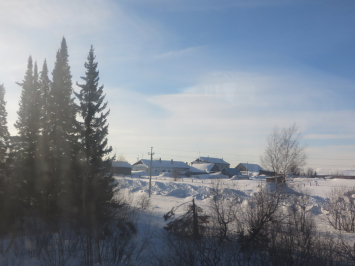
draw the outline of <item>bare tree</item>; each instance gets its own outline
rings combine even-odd
[[[268,139],[267,146],[265,150],[265,155],[261,159],[261,163],[264,168],[282,175],[285,177],[288,172],[293,168],[300,168],[305,165],[307,157],[305,151],[305,146],[301,144],[301,138],[298,127],[294,124],[290,127],[281,129],[276,126]]]
[[[314,175],[315,175],[315,170],[314,172],[313,168],[308,168],[307,171],[307,176],[311,176],[310,177]]]
[[[173,168],[172,175],[174,181],[178,181],[181,177],[181,175],[180,170],[175,168],[174,170]]]
[[[328,199],[327,204],[327,209],[328,213],[326,217],[330,225],[336,229],[354,233],[355,231],[355,201],[354,197],[355,193],[355,188],[347,188],[343,187],[341,188],[336,188],[332,189],[330,193],[327,195]]]
[[[127,162],[127,160],[125,156],[121,154],[118,156],[116,154],[116,161],[121,162]]]
[[[233,231],[240,231],[241,228],[240,225],[241,222],[238,214],[242,211],[240,206],[243,200],[243,196],[237,194],[235,190],[229,189],[224,189],[220,187],[220,182],[216,182],[212,190],[211,189],[210,209],[211,227],[217,231],[214,235],[218,237],[220,242],[224,241],[232,242],[230,235],[233,235],[232,230],[237,229]]]

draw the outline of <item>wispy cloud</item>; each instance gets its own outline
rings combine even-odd
[[[152,6],[156,7],[157,6],[161,9],[166,9],[172,11],[189,11],[193,10],[197,11],[220,10],[226,8],[240,7],[245,8],[273,7],[277,6],[294,5],[299,5],[303,3],[308,3],[304,0],[293,0],[289,1],[277,0],[270,0],[266,1],[260,0],[225,0],[219,1],[207,0],[203,2],[203,4],[197,1],[181,0],[137,0],[132,3],[132,1],[129,1],[131,5],[139,5]]]
[[[122,139],[131,139],[143,146],[148,140],[151,145],[163,147],[193,149],[229,154],[254,155],[254,163],[259,161],[258,156],[262,155],[268,135],[274,126],[289,126],[295,122],[299,125],[305,139],[312,147],[312,141],[322,139],[331,141],[336,138],[346,139],[355,137],[353,123],[349,123],[349,118],[355,116],[355,110],[322,110],[314,105],[322,105],[322,101],[330,102],[337,99],[332,99],[333,93],[327,94],[327,87],[322,88],[322,93],[316,93],[317,83],[304,77],[292,77],[251,73],[228,73],[211,74],[212,78],[201,80],[200,84],[186,89],[179,93],[173,94],[163,94],[155,96],[133,95],[131,101],[138,100],[137,109],[131,107],[124,125],[129,128],[132,133],[121,135]],[[309,91],[308,95],[302,92],[303,97],[298,97],[299,91],[294,91],[293,87],[303,87],[304,91]],[[333,143],[330,142],[324,146],[324,151],[331,153]],[[310,152],[310,157],[319,157],[319,151]],[[239,158],[227,157],[231,161]],[[341,145],[336,147],[339,151]],[[285,85],[291,85],[290,89]]]
[[[168,59],[172,57],[188,56],[188,55],[197,51],[202,48],[200,47],[188,47],[188,48],[177,50],[170,51],[164,52],[155,56],[153,56],[157,59]]]
[[[99,2],[91,0],[85,1],[80,0],[76,1],[64,0],[60,1],[50,0],[34,0],[30,1],[22,0],[4,0],[0,2],[0,22],[4,25],[15,25],[26,28],[50,28],[54,26],[64,25],[78,27],[97,27],[103,23],[103,21],[109,18],[113,15],[108,7],[109,1],[101,1]]]

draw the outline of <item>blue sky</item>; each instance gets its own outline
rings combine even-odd
[[[154,146],[155,158],[182,160],[190,162],[200,155],[222,157],[234,166],[241,162],[258,163],[266,144],[266,139],[274,126],[287,127],[295,123],[299,126],[304,141],[307,145],[308,167],[352,167],[355,163],[355,33],[355,1],[325,1],[247,0],[243,1],[133,0],[112,1],[72,0],[55,1],[51,0],[2,0],[0,4],[0,82],[5,84],[9,127],[12,134],[16,133],[13,125],[17,118],[18,102],[20,98],[20,87],[14,83],[23,79],[29,54],[37,61],[40,68],[45,57],[51,70],[63,35],[67,40],[74,85],[84,73],[84,65],[91,43],[94,47],[99,65],[101,82],[105,87],[111,113],[109,141],[118,155],[122,154],[133,164],[138,158],[148,158],[147,152]]]

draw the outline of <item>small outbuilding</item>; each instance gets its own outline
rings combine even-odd
[[[260,170],[264,170],[257,164],[243,163],[238,164],[235,168],[236,168],[241,172],[248,172],[259,173]]]
[[[276,172],[265,170],[259,170],[259,175],[275,176],[276,176]]]
[[[240,176],[242,175],[240,171],[236,168],[225,168],[221,171],[221,175],[222,174],[229,176],[230,179],[233,176]]]
[[[193,175],[203,174],[207,174],[219,172],[219,170],[217,166],[213,163],[202,163],[198,164],[194,164],[193,166],[190,166],[189,173]]]
[[[269,183],[284,183],[285,181],[284,176],[274,176],[272,177],[266,177],[266,182]]]
[[[132,165],[127,162],[119,161],[113,161],[112,164],[112,169],[114,174],[121,175],[131,175],[132,167]]]

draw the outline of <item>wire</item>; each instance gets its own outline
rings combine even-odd
[[[250,155],[229,154],[212,152],[200,151],[199,152],[195,151],[176,149],[165,148],[159,147],[155,147],[155,149],[168,150],[173,151],[188,152],[198,154],[196,153],[215,154],[224,156],[228,156],[247,157],[254,157],[260,158],[260,156]],[[355,159],[339,159],[321,158],[310,157],[307,159],[312,160],[317,160],[346,161],[355,161]],[[156,154],[178,157],[190,158],[194,158],[197,156],[187,156],[171,154],[168,154],[156,152]],[[354,165],[332,165],[314,164],[308,164],[306,165],[326,166],[330,167],[331,166],[335,166],[340,167],[338,166],[347,167],[351,167]],[[126,149],[136,149],[136,147],[132,148],[123,148]],[[134,153],[127,153],[123,152],[123,153],[128,154],[136,154],[136,152]],[[252,163],[254,162],[249,162]]]

